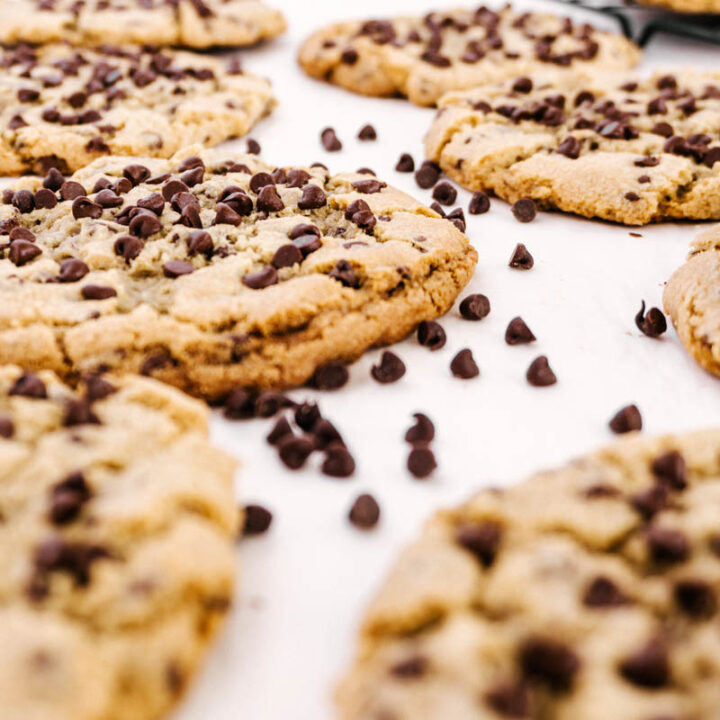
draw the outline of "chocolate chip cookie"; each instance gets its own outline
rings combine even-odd
[[[145,378],[84,376],[73,389],[61,383],[54,374],[25,372],[15,366],[0,367],[0,614],[0,689],[2,718],[49,720],[154,720],[164,715],[181,696],[230,606],[233,590],[234,561],[232,547],[237,518],[232,491],[233,460],[208,445],[205,408],[170,387]]]
[[[485,8],[432,12],[424,16],[346,22],[323,28],[311,36],[299,51],[299,63],[309,75],[330,82],[357,93],[376,96],[404,95],[417,105],[434,105],[443,94],[451,90],[459,90],[525,73],[536,73],[544,68],[573,69],[594,67],[610,70],[625,70],[635,65],[641,56],[637,47],[623,37],[599,31],[587,24],[576,25],[569,19],[547,14],[518,13],[507,6],[498,12]]]
[[[62,41],[83,45],[138,43],[159,46],[177,45],[200,48],[249,45],[282,33],[286,27],[282,13],[257,0],[82,0],[3,0],[0,10],[0,42],[8,44],[23,43],[39,44]]]
[[[720,375],[720,227],[714,226],[697,237],[687,262],[676,271],[667,282],[664,294],[664,303],[666,311],[670,316],[680,338],[687,350],[700,365],[713,374]]]
[[[511,202],[527,196],[542,206],[637,226],[670,218],[705,219],[720,218],[720,74],[687,72],[672,74],[657,73],[648,80],[599,74],[557,77],[523,76],[500,84],[447,95],[426,138],[426,152],[451,178],[474,190],[489,189]]]
[[[67,374],[111,369],[152,375],[207,399],[219,398],[238,385],[263,388],[299,385],[329,360],[353,360],[370,346],[401,340],[418,323],[446,312],[473,272],[477,254],[453,223],[370,174],[330,174],[322,165],[308,168],[270,167],[251,155],[230,157],[225,152],[195,149],[171,160],[103,158],[67,179],[54,169],[43,179],[23,179],[15,190],[6,192],[0,210],[0,360]]]
[[[718,501],[720,497],[720,430],[651,439],[636,437],[505,490],[485,490],[461,507],[435,515],[418,541],[406,549],[363,621],[358,658],[338,690],[339,716],[347,720],[412,720],[526,718],[550,720],[713,718],[720,704],[720,644],[718,605],[720,597],[720,534],[718,530]]]
[[[247,133],[257,120],[270,112],[275,104],[268,81],[243,72],[235,62],[227,65],[214,57],[175,51],[155,51],[107,46],[96,50],[77,50],[66,45],[57,44],[36,48],[25,46],[0,51],[0,100],[0,175],[11,175],[31,171],[43,173],[51,166],[72,172],[99,157],[110,154],[169,157],[182,148],[197,141],[210,146]]]

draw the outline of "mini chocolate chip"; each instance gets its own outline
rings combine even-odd
[[[70,180],[63,182],[60,188],[60,195],[63,201],[71,201],[81,197],[87,196],[87,191],[83,185],[75,181]]]
[[[85,395],[88,401],[92,403],[106,398],[118,390],[115,386],[96,374],[90,374],[83,378],[86,389]]]
[[[257,194],[264,187],[270,185],[274,185],[275,181],[272,175],[266,172],[260,172],[253,175],[250,180],[249,186],[252,191]]]
[[[435,429],[431,420],[424,413],[415,413],[414,415],[416,422],[412,427],[408,429],[405,435],[405,441],[413,445],[420,444],[429,444],[435,438]]]
[[[135,186],[147,180],[151,175],[150,170],[145,166],[137,164],[132,164],[127,166],[123,170],[123,176],[131,182],[133,186]]]
[[[703,580],[679,580],[674,586],[674,597],[677,604],[687,615],[696,620],[705,620],[714,616],[717,611],[717,598],[711,585]]]
[[[298,168],[294,168],[289,171],[287,175],[287,187],[292,188],[299,188],[304,187],[311,178],[310,174],[303,170]]]
[[[619,670],[623,677],[632,684],[645,688],[659,688],[665,686],[669,682],[670,674],[669,662],[665,646],[659,640],[652,640],[642,649],[626,658],[620,663]]]
[[[444,181],[437,184],[434,188],[432,194],[433,199],[434,199],[441,204],[447,206],[454,204],[457,198],[457,191],[449,182]]]
[[[424,479],[431,475],[437,467],[437,463],[434,454],[430,448],[423,446],[416,446],[410,451],[407,461],[407,467],[409,471],[415,478]]]
[[[557,378],[550,366],[547,357],[543,355],[536,358],[530,365],[526,373],[526,378],[529,384],[535,387],[545,387],[553,385],[557,383]]]
[[[312,385],[321,390],[335,390],[344,386],[349,381],[349,372],[345,364],[338,361],[332,361],[316,369],[312,379]]]
[[[351,221],[359,227],[372,235],[373,228],[378,223],[368,204],[362,199],[357,199],[348,206],[345,212],[345,218]]]
[[[597,576],[590,584],[587,588],[583,597],[583,601],[584,605],[594,608],[605,608],[616,607],[627,604],[628,599],[612,580],[604,576]]]
[[[235,211],[230,205],[220,202],[217,206],[216,216],[213,221],[213,225],[230,225],[237,226],[242,223],[242,216]]]
[[[242,283],[249,288],[256,290],[259,289],[263,289],[278,283],[279,279],[277,272],[274,267],[268,266],[259,271],[245,275],[242,279]]]
[[[20,239],[12,242],[10,246],[8,257],[12,263],[19,267],[24,265],[32,261],[42,253],[42,249],[32,242]]]
[[[157,216],[150,211],[144,210],[140,210],[131,220],[128,227],[131,234],[143,239],[161,231],[162,227],[161,223]]]
[[[257,207],[258,211],[271,212],[280,212],[285,206],[283,201],[274,185],[267,185],[260,190],[257,199]]]
[[[634,508],[648,521],[653,518],[656,514],[667,508],[669,504],[668,490],[664,485],[656,484],[644,491],[638,492],[631,497],[631,502]]]
[[[657,527],[651,527],[646,534],[649,553],[652,560],[657,563],[676,563],[685,561],[689,557],[690,551],[690,547],[686,536],[681,531]]]
[[[263,506],[255,504],[248,504],[243,509],[243,518],[242,535],[246,537],[259,535],[265,533],[270,527],[272,523],[273,517],[271,512]]]
[[[31,373],[27,373],[20,376],[12,385],[8,392],[9,396],[21,396],[36,399],[47,399],[47,392],[45,384],[37,375]]]
[[[366,124],[359,131],[357,136],[359,140],[364,141],[373,141],[377,139],[377,134],[375,129],[371,124]]]
[[[479,369],[473,357],[471,350],[466,348],[457,353],[451,362],[450,367],[452,373],[455,377],[463,379],[470,379],[478,376],[480,373]]]
[[[418,342],[423,346],[428,348],[432,351],[438,350],[445,346],[446,342],[446,335],[444,330],[440,324],[434,321],[423,321],[418,325],[417,334]]]
[[[655,307],[649,309],[645,315],[645,302],[641,300],[641,308],[635,317],[635,323],[639,330],[649,337],[656,338],[663,334],[667,329],[667,322],[665,317],[661,310]]]
[[[46,188],[41,188],[34,194],[35,207],[41,209],[52,209],[59,203],[54,192]]]
[[[291,267],[296,264],[301,263],[303,259],[303,255],[300,249],[293,243],[289,243],[279,247],[273,255],[272,264],[277,269],[288,267]]]
[[[364,180],[355,181],[350,184],[357,191],[364,194],[374,194],[380,192],[383,188],[387,187],[386,183],[373,178]]]
[[[343,286],[353,288],[359,288],[359,282],[357,277],[354,272],[352,267],[348,261],[344,260],[338,260],[333,270],[329,273],[329,277],[340,282]]]
[[[356,498],[348,514],[349,521],[357,528],[365,530],[373,528],[377,525],[380,517],[380,506],[372,495],[368,494],[361,494]]]
[[[299,427],[307,432],[310,432],[321,418],[320,412],[318,406],[313,403],[308,403],[306,402],[301,404],[296,408],[294,417],[296,423]]]
[[[536,209],[535,204],[532,199],[526,198],[522,198],[514,203],[511,208],[513,214],[516,219],[517,220],[522,223],[528,223],[535,219],[536,215]]]
[[[319,418],[312,427],[312,433],[315,446],[318,449],[326,449],[330,444],[339,445],[346,445],[339,432],[331,422],[323,418]]]
[[[7,439],[11,438],[14,434],[15,430],[14,425],[11,419],[6,416],[0,415],[0,437]]]
[[[163,272],[165,277],[173,279],[181,276],[191,274],[196,269],[191,263],[180,260],[172,260],[167,262],[163,266]]]
[[[268,418],[276,415],[281,409],[294,405],[291,400],[281,393],[272,391],[266,391],[259,394],[255,401],[255,416],[262,418]]]
[[[89,268],[86,263],[81,260],[73,258],[67,258],[61,262],[58,278],[59,282],[77,282],[89,273]]]
[[[77,197],[72,204],[72,214],[75,219],[89,218],[94,219],[98,219],[102,214],[103,208],[86,197]]]
[[[519,658],[524,674],[529,678],[545,683],[555,690],[567,690],[572,686],[581,664],[577,655],[565,644],[548,638],[533,637],[526,640],[519,649]]]
[[[413,656],[392,666],[389,671],[394,677],[402,679],[415,679],[423,676],[426,672],[428,668],[428,663],[425,657],[419,656]]]
[[[43,187],[56,192],[60,189],[64,181],[64,178],[61,172],[56,168],[50,168],[45,176],[43,180]]]
[[[20,213],[25,214],[32,212],[35,207],[35,201],[33,193],[31,191],[22,189],[14,193],[12,201],[13,206],[18,209]]]
[[[111,208],[123,206],[123,199],[116,194],[113,190],[107,188],[99,191],[96,195],[94,200],[96,204],[103,208]]]
[[[455,537],[456,543],[470,552],[486,567],[490,567],[494,561],[500,546],[502,535],[501,527],[495,522],[488,521],[479,523],[467,523],[460,526],[457,531]]]
[[[305,437],[285,436],[279,440],[277,445],[280,459],[289,469],[294,470],[300,469],[314,450],[313,443]]]
[[[353,65],[357,62],[359,58],[359,54],[355,49],[351,48],[347,48],[341,52],[340,60],[344,64],[349,65]]]
[[[212,237],[207,231],[201,230],[192,230],[186,239],[189,256],[193,256],[197,254],[201,254],[209,256],[213,252],[214,246]]]
[[[355,472],[355,462],[352,456],[342,443],[332,443],[324,449],[325,457],[321,467],[323,474],[333,477],[340,478],[350,477]]]
[[[415,180],[419,187],[423,189],[428,189],[436,185],[440,177],[441,171],[438,165],[431,161],[424,161],[415,174]]]
[[[459,308],[461,316],[465,319],[474,321],[481,320],[489,314],[491,309],[489,300],[485,295],[477,293],[465,297],[461,302]]]
[[[282,438],[293,434],[291,426],[289,422],[285,416],[281,416],[276,422],[266,439],[269,444],[276,445]]]
[[[512,88],[513,91],[521,93],[526,94],[531,92],[533,88],[533,81],[528,77],[520,77],[513,83]]]
[[[117,291],[112,287],[93,284],[82,286],[81,291],[82,297],[87,300],[104,300],[117,296]]]
[[[557,153],[565,156],[570,159],[577,159],[580,154],[581,144],[574,136],[568,136],[559,144],[556,150]]]
[[[141,208],[149,210],[159,216],[163,212],[165,201],[161,193],[153,193],[150,195],[142,198],[137,201],[137,206]]]
[[[76,519],[80,512],[82,507],[91,497],[91,491],[82,473],[76,471],[50,488],[50,521],[56,525],[64,525]]]
[[[317,209],[327,205],[327,199],[323,190],[318,186],[314,184],[307,184],[304,188],[300,199],[298,202],[298,209],[305,210]]]
[[[640,200],[640,196],[637,193],[633,192],[627,192],[624,196],[624,198],[628,200],[628,201],[635,202]]]
[[[533,342],[537,339],[521,317],[515,317],[510,322],[506,330],[505,336],[505,340],[508,345],[512,345],[525,344]]]
[[[69,427],[86,424],[100,424],[100,421],[93,411],[90,402],[85,398],[80,399],[70,399],[66,401],[64,410],[63,421],[63,425]]]
[[[248,138],[246,142],[246,149],[248,154],[258,155],[261,154],[261,146],[259,142],[252,138]]]
[[[404,376],[406,371],[406,367],[402,360],[396,355],[388,350],[382,353],[380,364],[372,366],[371,371],[371,375],[378,383],[386,384],[395,382]]]
[[[473,194],[468,207],[469,213],[475,215],[487,213],[490,208],[490,200],[487,194],[481,191],[478,191]]]
[[[684,490],[687,486],[687,470],[686,463],[682,455],[676,451],[670,451],[659,456],[652,461],[651,468],[654,476],[661,482],[667,485],[674,490]]]
[[[249,419],[254,417],[255,411],[254,399],[250,392],[244,388],[234,388],[228,395],[225,400],[223,408],[223,414],[226,419],[234,420]]]
[[[528,691],[524,684],[520,683],[514,683],[510,684],[501,684],[490,690],[485,695],[485,702],[490,708],[503,717],[514,718],[524,718],[528,716],[530,703]]]
[[[125,260],[128,263],[139,255],[144,246],[143,242],[140,239],[129,236],[122,236],[117,238],[114,244],[114,252],[118,255],[122,256]]]
[[[24,227],[18,226],[19,227],[14,227],[10,230],[9,237],[11,243],[17,240],[26,240],[30,242],[36,242],[36,237],[31,231]]]
[[[203,182],[205,171],[205,167],[199,166],[189,170],[181,175],[181,181],[186,184],[188,188],[192,187]]]
[[[163,197],[167,202],[171,201],[173,197],[179,193],[187,193],[189,189],[187,185],[179,180],[175,179],[167,181],[162,187],[161,192]]]
[[[621,408],[613,417],[609,422],[609,426],[612,431],[617,434],[622,434],[634,431],[638,431],[642,429],[642,416],[637,406],[633,404]]]
[[[509,267],[521,270],[530,270],[534,265],[534,258],[523,243],[518,243],[509,262]]]
[[[303,257],[304,257],[316,251],[322,247],[322,243],[319,236],[310,234],[306,235],[302,235],[297,237],[293,240],[293,244],[299,249]]]
[[[395,169],[397,172],[408,173],[415,171],[415,165],[413,157],[410,154],[404,153],[399,158],[396,164]]]
[[[329,152],[336,152],[342,150],[342,143],[338,138],[333,128],[327,126],[321,133],[321,142],[325,150]]]

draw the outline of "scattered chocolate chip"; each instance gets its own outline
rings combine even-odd
[[[259,155],[261,154],[261,146],[259,142],[252,138],[248,138],[246,142],[246,149],[248,154]]]
[[[681,531],[657,527],[648,529],[647,536],[648,550],[653,561],[657,563],[672,563],[681,562],[687,559],[690,553],[690,548],[687,538]]]
[[[302,210],[318,209],[327,205],[327,199],[323,190],[318,186],[314,184],[309,184],[304,187],[301,198],[298,202],[298,208]]]
[[[77,282],[89,273],[89,268],[86,263],[81,260],[74,258],[68,258],[60,262],[60,271],[58,277],[59,282],[68,283]]]
[[[359,288],[359,282],[357,277],[354,272],[352,267],[348,261],[344,260],[338,260],[333,270],[329,274],[330,277],[340,282],[343,286],[353,288]]]
[[[44,382],[35,374],[27,373],[20,376],[12,385],[8,393],[11,396],[21,396],[36,399],[47,399],[47,391]]]
[[[208,256],[212,254],[214,247],[212,237],[207,231],[201,230],[194,230],[189,233],[186,240],[189,256],[200,254]]]
[[[666,509],[669,505],[669,495],[668,490],[664,485],[656,484],[645,490],[634,494],[631,498],[631,502],[634,508],[648,521],[653,518],[656,514]]]
[[[557,383],[557,378],[550,366],[547,357],[543,355],[536,358],[529,367],[526,373],[526,378],[529,384],[535,387],[545,387],[553,385]]]
[[[7,439],[11,438],[14,434],[15,430],[14,425],[11,419],[6,416],[0,416],[0,437]]]
[[[299,427],[307,432],[312,431],[316,424],[321,419],[321,415],[317,405],[313,403],[308,403],[306,402],[299,405],[295,411],[295,421]]]
[[[515,317],[510,322],[506,330],[505,337],[505,342],[509,345],[527,344],[535,341],[536,338],[530,329],[521,317]]]
[[[109,382],[96,374],[92,374],[84,377],[84,381],[86,389],[85,396],[90,403],[100,401],[117,392],[117,388]]]
[[[502,528],[496,522],[487,521],[478,523],[467,523],[460,526],[457,530],[455,537],[456,543],[473,554],[485,567],[489,567],[493,564],[500,546],[502,535]]]
[[[342,143],[338,138],[333,128],[327,127],[321,133],[321,142],[324,148],[328,152],[336,152],[342,150]]]
[[[359,131],[357,136],[359,140],[364,141],[373,141],[377,139],[377,134],[375,129],[371,124],[366,124]]]
[[[717,612],[717,600],[715,592],[710,584],[702,580],[687,579],[678,581],[674,588],[674,599],[683,612],[695,620],[705,620],[714,616]]]
[[[291,470],[297,470],[303,466],[314,449],[313,444],[310,440],[304,437],[291,436],[287,435],[279,440],[277,444],[279,456],[282,462]]]
[[[343,478],[351,476],[355,470],[355,462],[352,456],[342,443],[332,443],[324,449],[325,454],[325,458],[322,464],[321,469],[324,474],[332,477]]]
[[[522,198],[514,203],[511,208],[513,214],[516,219],[517,220],[522,223],[528,223],[535,219],[537,213],[536,210],[535,204],[532,199],[526,198]]]
[[[151,176],[151,172],[147,167],[137,164],[131,164],[124,168],[123,172],[123,176],[131,182],[133,186],[135,186],[147,180]],[[180,170],[182,171],[184,165],[180,165]]]
[[[273,518],[272,513],[263,506],[255,504],[248,504],[243,509],[243,514],[244,518],[242,530],[242,535],[246,537],[259,535],[264,533],[270,528]]]
[[[226,419],[233,420],[249,419],[254,417],[255,411],[254,399],[250,392],[243,388],[236,388],[228,394],[224,404],[223,414]]]
[[[35,207],[35,201],[33,193],[25,189],[15,192],[12,199],[12,203],[15,208],[18,209],[20,213],[25,214],[32,212]]]
[[[73,426],[87,424],[100,424],[100,420],[93,411],[90,402],[85,398],[80,399],[70,399],[66,401],[63,416],[63,425],[68,427]]]
[[[145,210],[139,210],[131,220],[128,227],[130,234],[143,239],[147,238],[154,234],[159,232],[162,228],[161,222],[153,212]]]
[[[489,300],[485,295],[477,293],[465,297],[461,302],[459,308],[461,316],[465,319],[474,321],[481,320],[489,314],[491,309]]]
[[[634,431],[638,431],[642,429],[642,419],[641,414],[637,406],[633,404],[621,408],[613,417],[609,422],[609,426],[612,431],[617,434],[622,434]]]
[[[50,488],[50,521],[56,525],[63,525],[73,521],[78,517],[82,507],[91,497],[91,491],[82,473],[75,472]]]
[[[286,417],[283,414],[276,422],[266,439],[269,444],[276,445],[283,438],[289,435],[294,435],[290,424]]]
[[[415,169],[415,165],[413,157],[410,154],[404,153],[399,158],[394,169],[398,172],[407,173],[412,173]]]
[[[43,180],[43,187],[56,192],[61,188],[64,181],[64,178],[61,172],[56,168],[50,168],[45,176]]]
[[[667,329],[667,324],[666,319],[661,310],[655,307],[649,309],[645,315],[645,302],[641,300],[641,308],[635,317],[635,324],[642,333],[651,338],[656,338],[663,334]]]
[[[441,171],[440,167],[435,163],[431,161],[424,161],[415,174],[415,180],[419,187],[423,189],[428,189],[436,185],[440,177]]]
[[[172,260],[167,262],[163,266],[163,272],[165,277],[173,279],[194,272],[195,268],[191,263],[179,260]]]
[[[577,655],[563,643],[546,638],[534,637],[526,640],[519,649],[519,660],[526,677],[545,683],[555,690],[566,690],[571,687],[580,668],[580,661]]]
[[[413,656],[405,660],[396,664],[390,668],[390,673],[395,677],[402,679],[415,679],[423,676],[426,672],[428,668],[428,662],[423,656]]]
[[[590,584],[587,588],[583,597],[583,601],[584,605],[594,608],[606,608],[617,607],[628,603],[628,599],[612,580],[604,576],[597,576]]]
[[[523,243],[518,243],[509,262],[509,267],[521,270],[530,270],[534,265],[534,258]]]
[[[557,146],[556,152],[570,159],[576,159],[580,156],[581,143],[574,136],[568,136]]]
[[[390,351],[386,351],[382,354],[380,363],[371,367],[371,375],[378,383],[386,384],[395,382],[404,376],[406,371],[406,367],[402,360],[396,355]]]
[[[423,346],[428,348],[432,351],[438,350],[445,346],[446,342],[446,335],[444,330],[440,324],[434,321],[422,321],[418,326],[417,334],[418,342]]]
[[[451,362],[450,367],[452,374],[456,377],[462,379],[470,379],[478,376],[480,373],[479,369],[473,357],[471,350],[466,348],[457,353]]]
[[[423,446],[416,446],[410,452],[407,461],[407,467],[409,471],[415,478],[424,479],[431,475],[437,467],[437,463],[434,454],[430,448]]]
[[[447,206],[454,204],[457,198],[457,190],[448,182],[444,181],[439,183],[434,187],[432,195],[433,199],[434,199],[441,204]]]
[[[140,253],[144,246],[142,240],[129,236],[122,236],[117,238],[114,244],[114,252],[118,255],[123,257],[127,263],[136,258]]]
[[[54,192],[46,188],[41,188],[35,193],[34,197],[35,207],[39,209],[52,209],[59,203]]]
[[[29,241],[20,239],[12,242],[9,250],[8,257],[12,263],[19,267],[29,263],[37,257],[42,254],[41,248]]]
[[[473,215],[483,214],[488,212],[490,208],[490,200],[487,194],[481,191],[478,191],[473,194],[468,207],[469,213]]]
[[[293,405],[292,401],[284,395],[278,392],[270,391],[266,391],[259,394],[254,403],[255,415],[261,418],[268,418],[274,416],[282,409]]]
[[[60,195],[63,201],[72,201],[81,197],[86,197],[87,193],[85,187],[81,184],[75,181],[69,180],[71,181],[64,181],[60,188]]]
[[[312,379],[312,384],[320,390],[335,390],[344,386],[349,381],[349,372],[345,364],[338,361],[333,361],[318,368],[315,372]]]
[[[279,279],[277,272],[273,267],[268,266],[256,272],[245,275],[242,279],[242,283],[249,288],[254,289],[263,289],[278,283]]]
[[[645,688],[659,688],[664,686],[668,683],[670,675],[670,668],[666,649],[660,641],[652,640],[643,648],[623,660],[619,667],[620,672],[625,679],[635,685]]]
[[[485,695],[485,701],[488,706],[498,714],[503,717],[514,718],[524,718],[529,716],[529,712],[530,700],[528,691],[524,684],[520,683],[509,683],[505,684],[501,684],[490,690]]]
[[[348,514],[349,521],[357,528],[365,530],[370,529],[376,526],[380,517],[380,506],[372,495],[368,494],[361,494],[355,500]]]
[[[354,65],[358,61],[359,57],[358,53],[355,49],[351,48],[346,48],[341,54],[340,59],[343,64],[350,65]]]
[[[416,422],[405,434],[405,441],[413,445],[425,445],[431,443],[435,436],[435,429],[431,420],[424,413],[415,413],[414,415]]]
[[[658,481],[675,490],[684,490],[687,486],[687,470],[686,463],[682,455],[676,451],[670,451],[657,457],[651,464],[651,470]]]
[[[280,212],[285,206],[283,201],[274,185],[267,185],[260,190],[257,199],[257,207],[258,211],[271,212]]]
[[[386,183],[373,178],[371,179],[361,180],[352,182],[351,185],[356,191],[365,194],[374,194],[381,191],[383,188],[387,187]]]

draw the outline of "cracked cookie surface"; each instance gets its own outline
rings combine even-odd
[[[54,170],[43,180],[24,178],[0,207],[0,360],[67,374],[103,370],[146,373],[210,400],[221,397],[236,386],[283,387],[304,383],[320,365],[332,360],[353,360],[369,347],[400,340],[420,322],[446,312],[471,276],[478,256],[455,224],[371,175],[350,173],[331,176],[325,168],[271,168],[252,155],[230,157],[221,151],[191,151],[172,160],[113,158],[99,160],[67,180]]]
[[[322,28],[306,40],[299,53],[299,63],[308,75],[331,82],[356,93],[377,96],[403,95],[418,105],[434,105],[447,91],[464,89],[524,73],[536,73],[544,68],[571,69],[594,67],[610,70],[625,70],[635,65],[641,56],[637,47],[623,37],[600,31],[586,24],[576,26],[568,19],[548,14],[518,13],[507,7],[497,13],[483,6],[473,10],[456,9],[443,12],[433,12],[421,17],[351,21]]]
[[[606,74],[521,77],[497,85],[445,96],[425,141],[427,157],[437,162],[449,176],[470,189],[489,189],[510,202],[528,196],[544,207],[636,226],[665,219],[720,219],[720,74],[686,72],[673,74],[658,73],[646,80]]]
[[[164,715],[182,695],[233,600],[234,548],[237,515],[232,486],[234,462],[208,443],[206,410],[198,402],[165,385],[146,378],[88,376],[72,390],[49,372],[29,373],[6,365],[0,368],[0,627],[3,639],[0,649],[0,719],[14,720],[154,720]]]
[[[718,602],[720,591],[720,535],[718,531],[718,501],[720,497],[720,430],[648,439],[638,436],[504,490],[484,490],[459,508],[439,513],[427,525],[420,539],[406,549],[364,618],[356,661],[338,690],[339,715],[346,720],[500,720],[514,717],[537,720],[594,720],[607,717],[640,720],[671,718],[706,720],[715,716],[720,702],[720,644]]]
[[[278,35],[285,30],[285,21],[282,13],[256,0],[83,0],[4,0],[0,9],[0,42],[8,44],[23,43],[43,44],[52,42],[65,41],[80,45],[137,43],[158,46],[177,45],[198,48],[208,48],[216,46],[245,46]]]
[[[93,50],[73,48],[63,43],[36,48],[25,46],[0,51],[0,175],[14,175],[30,171],[43,173],[50,167],[73,171],[104,155],[147,155],[167,158],[186,146],[199,142],[211,145],[246,134],[257,121],[271,111],[275,103],[268,80],[242,72],[238,65],[198,54],[168,50],[158,52],[129,47],[104,47]]]
[[[664,295],[665,310],[671,318],[680,339],[689,353],[700,365],[713,374],[720,376],[720,226],[714,226],[699,234],[695,241],[690,255],[685,264],[675,271],[666,284]]]

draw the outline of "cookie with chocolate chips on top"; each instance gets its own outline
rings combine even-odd
[[[233,598],[234,546],[238,520],[233,495],[234,460],[209,445],[206,410],[200,403],[165,385],[146,378],[87,375],[73,388],[62,384],[52,372],[32,373],[13,366],[0,367],[0,576],[0,676],[1,718],[36,720],[155,720],[166,715],[182,696],[224,620]]]
[[[667,219],[720,219],[720,74],[688,71],[673,74],[657,73],[648,79],[606,74],[549,75],[520,78],[445,96],[425,141],[427,156],[456,181],[473,190],[491,190],[511,203],[528,197],[541,207],[638,226]]]
[[[688,352],[703,368],[720,377],[720,226],[716,225],[700,233],[693,244],[690,255],[686,262],[672,274],[666,285],[664,293],[664,306],[674,325],[680,339]]]
[[[72,172],[103,155],[145,155],[168,158],[187,145],[199,142],[209,146],[247,133],[254,124],[273,109],[275,103],[268,81],[244,72],[232,62],[228,65],[216,58],[186,52],[141,50],[137,48],[104,46],[95,50],[77,50],[61,43],[37,48],[22,46],[0,51],[0,175],[15,175],[30,171],[42,174],[50,167]]]
[[[170,160],[118,157],[100,159],[68,179],[53,170],[43,179],[22,179],[0,208],[0,362],[18,362],[68,375],[105,369],[151,375],[209,400],[223,397],[236,387],[275,388],[301,384],[331,360],[355,360],[366,348],[403,339],[417,324],[446,312],[472,275],[478,254],[453,223],[377,178],[355,173],[332,175],[324,168],[270,167],[253,155],[228,156],[225,152],[194,148]]]
[[[282,13],[258,0],[82,0],[3,0],[0,10],[0,42],[7,44],[25,43],[42,44],[61,41],[84,46],[90,45],[135,43],[144,45],[163,46],[173,45],[200,48],[249,45],[279,35],[286,27]]]
[[[556,470],[542,473],[512,488],[483,490],[463,506],[435,514],[418,540],[404,552],[363,619],[357,657],[337,691],[338,716],[344,720],[447,720],[501,720],[508,718],[555,720],[713,718],[720,704],[720,537],[718,526],[720,491],[720,429],[652,439],[636,436]]]
[[[633,67],[639,60],[640,52],[636,46],[621,36],[600,31],[587,24],[576,25],[569,19],[547,14],[517,12],[507,6],[497,12],[485,7],[432,12],[422,17],[408,17],[345,22],[320,29],[306,40],[299,53],[299,63],[307,74],[364,95],[381,96],[401,95],[418,105],[434,105],[447,91],[464,89],[522,74],[535,74],[545,68],[558,70],[592,68],[621,71]]]

